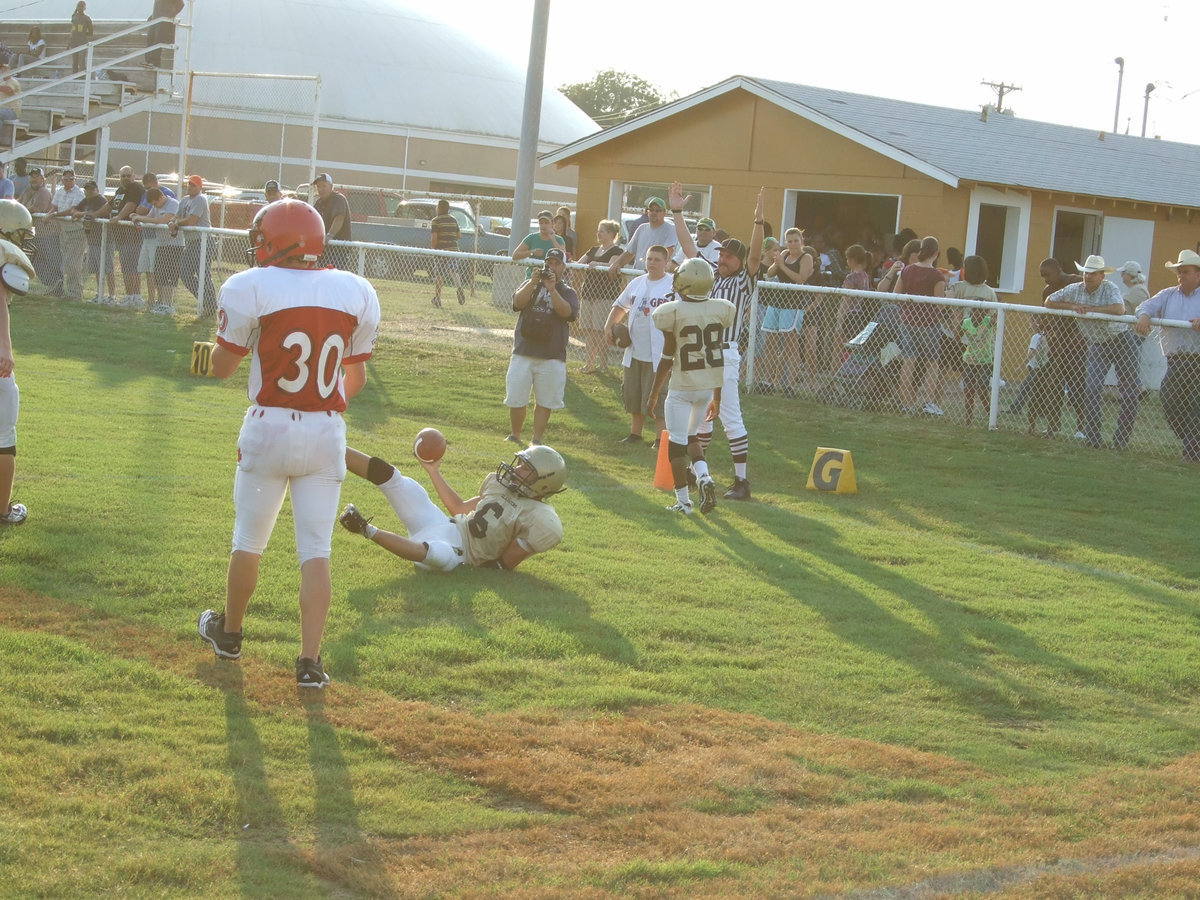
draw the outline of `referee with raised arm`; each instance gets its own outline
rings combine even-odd
[[[733,324],[725,330],[724,376],[719,413],[719,417],[730,446],[734,471],[734,484],[723,496],[730,500],[747,500],[752,497],[747,472],[749,437],[742,418],[739,389],[740,359],[738,339],[748,320],[751,296],[755,288],[754,273],[758,271],[764,234],[763,191],[760,187],[754,214],[754,224],[749,248],[735,237],[722,242],[717,262],[713,263],[715,282],[710,296],[725,299],[734,304],[736,311]],[[681,249],[686,258],[701,256],[683,218],[683,208],[686,201],[681,183],[677,181],[670,186],[669,203]],[[712,437],[713,422],[709,421],[701,425],[697,438],[705,454]]]

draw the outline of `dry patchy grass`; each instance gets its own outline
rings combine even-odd
[[[1196,896],[1200,754],[1153,771],[1122,769],[1073,783],[1017,785],[945,756],[803,731],[758,717],[692,706],[651,707],[602,716],[520,712],[484,715],[396,698],[342,683],[315,703],[299,704],[290,674],[248,658],[235,664],[212,661],[196,643],[107,620],[98,629],[94,612],[40,596],[12,591],[0,603],[0,624],[15,630],[56,634],[109,654],[151,661],[166,673],[239,693],[246,708],[271,717],[316,717],[340,730],[368,736],[401,762],[477,785],[495,808],[531,813],[520,827],[395,839],[371,834],[343,844],[313,844],[271,835],[256,836],[262,851],[363,896],[660,896],[803,895],[909,884],[922,896],[1001,890],[1008,896]]]

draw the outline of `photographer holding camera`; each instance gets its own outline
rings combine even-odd
[[[514,347],[506,379],[506,396],[504,403],[510,410],[511,431],[505,440],[520,444],[531,392],[535,401],[532,445],[540,445],[552,410],[563,408],[566,378],[566,354],[570,323],[578,317],[579,301],[576,292],[564,282],[566,266],[562,249],[553,248],[546,251],[544,264],[513,294],[512,308],[519,313],[514,333]]]

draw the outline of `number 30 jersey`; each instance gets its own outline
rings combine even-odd
[[[372,355],[380,321],[378,296],[368,281],[352,273],[333,269],[306,270],[273,266],[245,270],[230,277],[220,289],[217,342],[225,349],[242,356],[252,352],[248,391],[252,404],[308,411],[344,411],[347,406],[342,380],[342,364],[365,361]]]
[[[654,326],[664,332],[674,334],[676,345],[674,363],[670,383],[672,389],[683,391],[715,389],[723,384],[723,376],[725,339],[724,332],[734,321],[737,308],[728,300],[717,298],[695,301],[679,297],[656,308],[653,313]]]
[[[501,484],[492,472],[483,481],[475,510],[452,517],[460,530],[468,564],[477,566],[500,558],[514,539],[519,539],[524,547],[532,553],[540,553],[551,549],[562,540],[563,532],[561,521],[553,508],[544,502],[523,497]]]

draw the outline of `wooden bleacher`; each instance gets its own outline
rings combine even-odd
[[[39,26],[47,45],[46,60],[34,67],[14,73],[21,86],[21,112],[18,120],[0,130],[0,153],[21,155],[23,143],[34,142],[43,148],[56,130],[70,129],[76,136],[90,119],[101,117],[110,122],[114,112],[159,93],[174,65],[174,51],[169,46],[161,50],[161,68],[156,70],[142,65],[146,44],[145,20],[94,20],[93,64],[90,77],[72,75],[72,56],[66,53],[70,29],[69,20],[49,21],[8,20],[0,24],[0,39],[12,55],[11,69],[18,70],[18,54],[27,50],[27,34],[34,25]],[[131,28],[131,33],[113,37]]]

